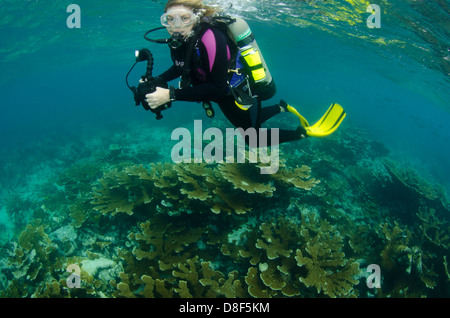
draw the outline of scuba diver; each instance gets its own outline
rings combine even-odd
[[[300,118],[300,124],[296,130],[279,129],[279,143],[299,140],[308,136],[323,137],[335,131],[345,117],[345,112],[339,104],[332,104],[322,118],[313,126],[291,106],[282,100],[276,105],[265,107],[260,106],[262,101],[273,97],[277,89],[248,24],[242,19],[221,16],[212,8],[203,4],[201,0],[168,0],[160,20],[163,26],[146,32],[145,38],[152,42],[169,44],[173,66],[155,78],[158,83],[167,83],[181,77],[180,88],[169,87],[165,84],[154,88],[151,93],[145,94],[143,98],[152,112],[174,101],[185,101],[202,102],[209,118],[215,114],[210,102],[215,102],[229,121],[236,127],[244,129],[255,128],[258,134],[262,123],[282,112],[291,112]],[[170,38],[157,40],[149,38],[149,33],[164,28],[169,32]],[[267,129],[267,144],[271,144],[271,130]]]

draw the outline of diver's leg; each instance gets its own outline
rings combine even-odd
[[[253,105],[248,111],[250,115],[251,123],[251,127],[258,129],[261,127],[262,119],[261,114],[262,116],[261,101],[259,98],[253,98]]]
[[[255,98],[254,101],[254,105],[248,110],[242,110],[235,105],[234,98],[230,95],[222,102],[218,103],[223,113],[227,119],[237,127],[245,129],[252,127],[256,129],[260,128],[262,123],[283,111],[279,104],[262,108],[261,101]]]
[[[266,145],[272,146],[288,142],[290,142],[298,140],[305,138],[306,134],[303,130],[305,130],[300,127],[295,130],[278,129],[278,138],[274,138],[274,130],[272,129],[267,129],[267,136],[266,143],[264,144],[259,143],[259,139],[261,131],[258,131],[258,145],[261,146],[268,146]]]
[[[249,111],[242,110],[236,106],[234,96],[230,95],[220,102],[218,104],[222,112],[225,116],[235,127],[240,128],[246,129],[252,126],[251,118]]]
[[[219,103],[220,108],[229,121],[236,127],[245,130],[249,128],[255,128],[258,135],[258,146],[259,144],[259,135],[261,124],[268,119],[281,112],[280,105],[275,105],[267,107],[261,108],[261,102],[259,101],[248,110],[246,111],[242,110],[235,105],[233,97],[225,99],[223,102]],[[268,129],[267,134],[267,145],[274,145],[297,140],[304,138],[306,136],[306,132],[302,126],[300,126],[295,130],[279,129],[278,138],[273,138],[271,129]],[[244,142],[248,143],[247,137]]]
[[[261,115],[261,124],[263,123],[274,116],[282,112],[280,105],[276,104],[276,105],[264,107],[265,108],[261,108],[260,117]]]
[[[280,100],[280,103],[272,106],[265,107],[261,109],[261,123],[265,122],[266,121],[276,115],[282,112],[289,112],[288,107],[287,109],[288,105],[284,100]]]

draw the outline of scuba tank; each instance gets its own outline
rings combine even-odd
[[[228,29],[238,47],[240,55],[240,61],[244,64],[244,68],[250,80],[253,94],[258,96],[262,100],[266,100],[272,98],[276,92],[276,87],[268,68],[253,34],[248,24],[243,19],[236,17],[232,23],[228,24]]]

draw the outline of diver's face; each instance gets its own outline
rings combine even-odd
[[[171,36],[175,33],[180,33],[185,37],[190,34],[193,29],[198,18],[193,12],[192,10],[184,6],[174,6],[169,8],[166,13],[161,16],[161,22],[163,26],[165,26],[168,32]]]

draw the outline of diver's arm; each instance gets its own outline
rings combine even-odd
[[[167,83],[173,80],[174,80],[182,75],[180,69],[174,65],[172,65],[168,70],[164,72],[161,75],[157,76],[163,80],[163,81]]]
[[[200,56],[202,60],[202,64],[205,69],[206,82],[200,84],[182,89],[174,89],[174,95],[175,99],[170,99],[169,89],[158,88],[154,93],[146,94],[146,101],[152,109],[174,100],[183,101],[209,101],[220,102],[227,94],[228,64],[228,53],[226,37],[223,33],[217,30],[211,29],[211,32],[206,32],[202,39],[200,47]],[[164,73],[160,75],[164,80],[169,79],[176,74],[175,70],[179,69],[175,66]]]
[[[200,56],[205,69],[206,82],[191,87],[175,90],[175,100],[186,101],[220,101],[226,96],[227,92],[228,64],[228,54],[226,36],[219,30],[212,28],[205,32],[200,43]]]

